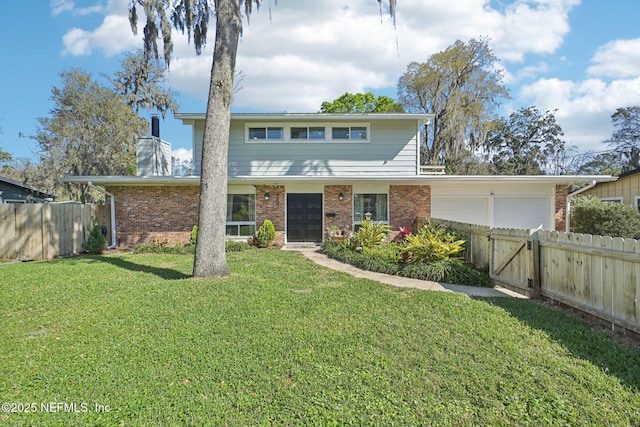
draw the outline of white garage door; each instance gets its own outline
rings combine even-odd
[[[535,229],[538,228],[543,228],[547,230],[552,230],[551,223],[550,197],[525,197],[521,198],[499,197],[494,197],[494,227]]]
[[[473,224],[489,225],[488,219],[489,205],[489,197],[483,197],[474,198],[468,197],[459,197],[455,198],[445,197],[433,197],[431,201],[431,217]]]

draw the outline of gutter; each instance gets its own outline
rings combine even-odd
[[[110,212],[111,228],[112,244],[106,248],[109,249],[114,249],[116,246],[116,232],[115,209],[115,196],[104,189],[104,188],[96,186],[91,182],[93,181],[88,181],[87,184],[90,187],[106,195],[110,196]]]
[[[566,202],[566,232],[570,232],[570,208],[572,199],[576,196],[592,188],[597,184],[597,180],[592,180],[588,185],[572,193],[568,194]]]

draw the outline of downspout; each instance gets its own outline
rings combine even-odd
[[[574,192],[567,195],[566,206],[566,232],[570,232],[570,207],[572,199],[577,195],[592,188],[597,184],[596,180],[592,180],[588,185]]]
[[[111,230],[112,244],[106,248],[109,249],[114,249],[116,246],[116,232],[115,209],[115,196],[104,189],[105,188],[95,186],[91,181],[88,181],[88,186],[106,195],[110,196],[110,210]]]

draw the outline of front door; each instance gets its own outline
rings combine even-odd
[[[322,231],[322,194],[301,194],[291,193],[287,195],[287,242],[317,242],[322,241],[323,234]]]

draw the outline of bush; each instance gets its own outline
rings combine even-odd
[[[275,228],[272,222],[267,218],[260,227],[256,236],[255,239],[256,244],[261,247],[268,247],[272,243],[275,238]]]
[[[196,225],[194,225],[192,229],[192,230],[189,241],[189,245],[194,246],[195,246],[197,242],[197,238],[198,226]]]
[[[190,245],[186,246],[179,243],[174,246],[158,245],[150,243],[136,245],[132,249],[132,253],[137,254],[151,253],[160,254],[193,254],[195,249],[194,245]],[[254,249],[252,246],[245,242],[231,241],[225,241],[225,252],[239,252],[247,250]]]
[[[493,286],[488,274],[480,272],[468,266],[453,260],[445,259],[429,263],[418,262],[414,263],[408,263],[396,262],[392,256],[385,252],[385,247],[377,248],[372,250],[368,249],[359,252],[349,249],[349,243],[343,243],[332,241],[324,241],[320,250],[330,258],[352,265],[361,269],[380,273],[396,275],[411,278],[439,282],[487,287]]]
[[[89,232],[85,245],[85,250],[93,254],[101,254],[106,250],[107,246],[107,241],[106,237],[102,233],[102,228],[96,219],[93,224],[88,226]]]
[[[620,203],[604,202],[593,196],[578,196],[573,201],[571,207],[570,223],[572,232],[596,235],[631,238],[640,231],[640,220],[638,217],[638,211],[632,207]]]
[[[372,248],[380,245],[384,238],[392,231],[390,226],[381,222],[375,222],[365,219],[361,224],[361,226],[356,233],[355,236],[356,245],[365,248]]]
[[[407,235],[405,244],[402,250],[407,262],[421,262],[425,263],[448,259],[463,265],[462,254],[466,247],[466,242],[462,235],[444,225],[439,225],[430,223],[425,225],[414,235]]]

